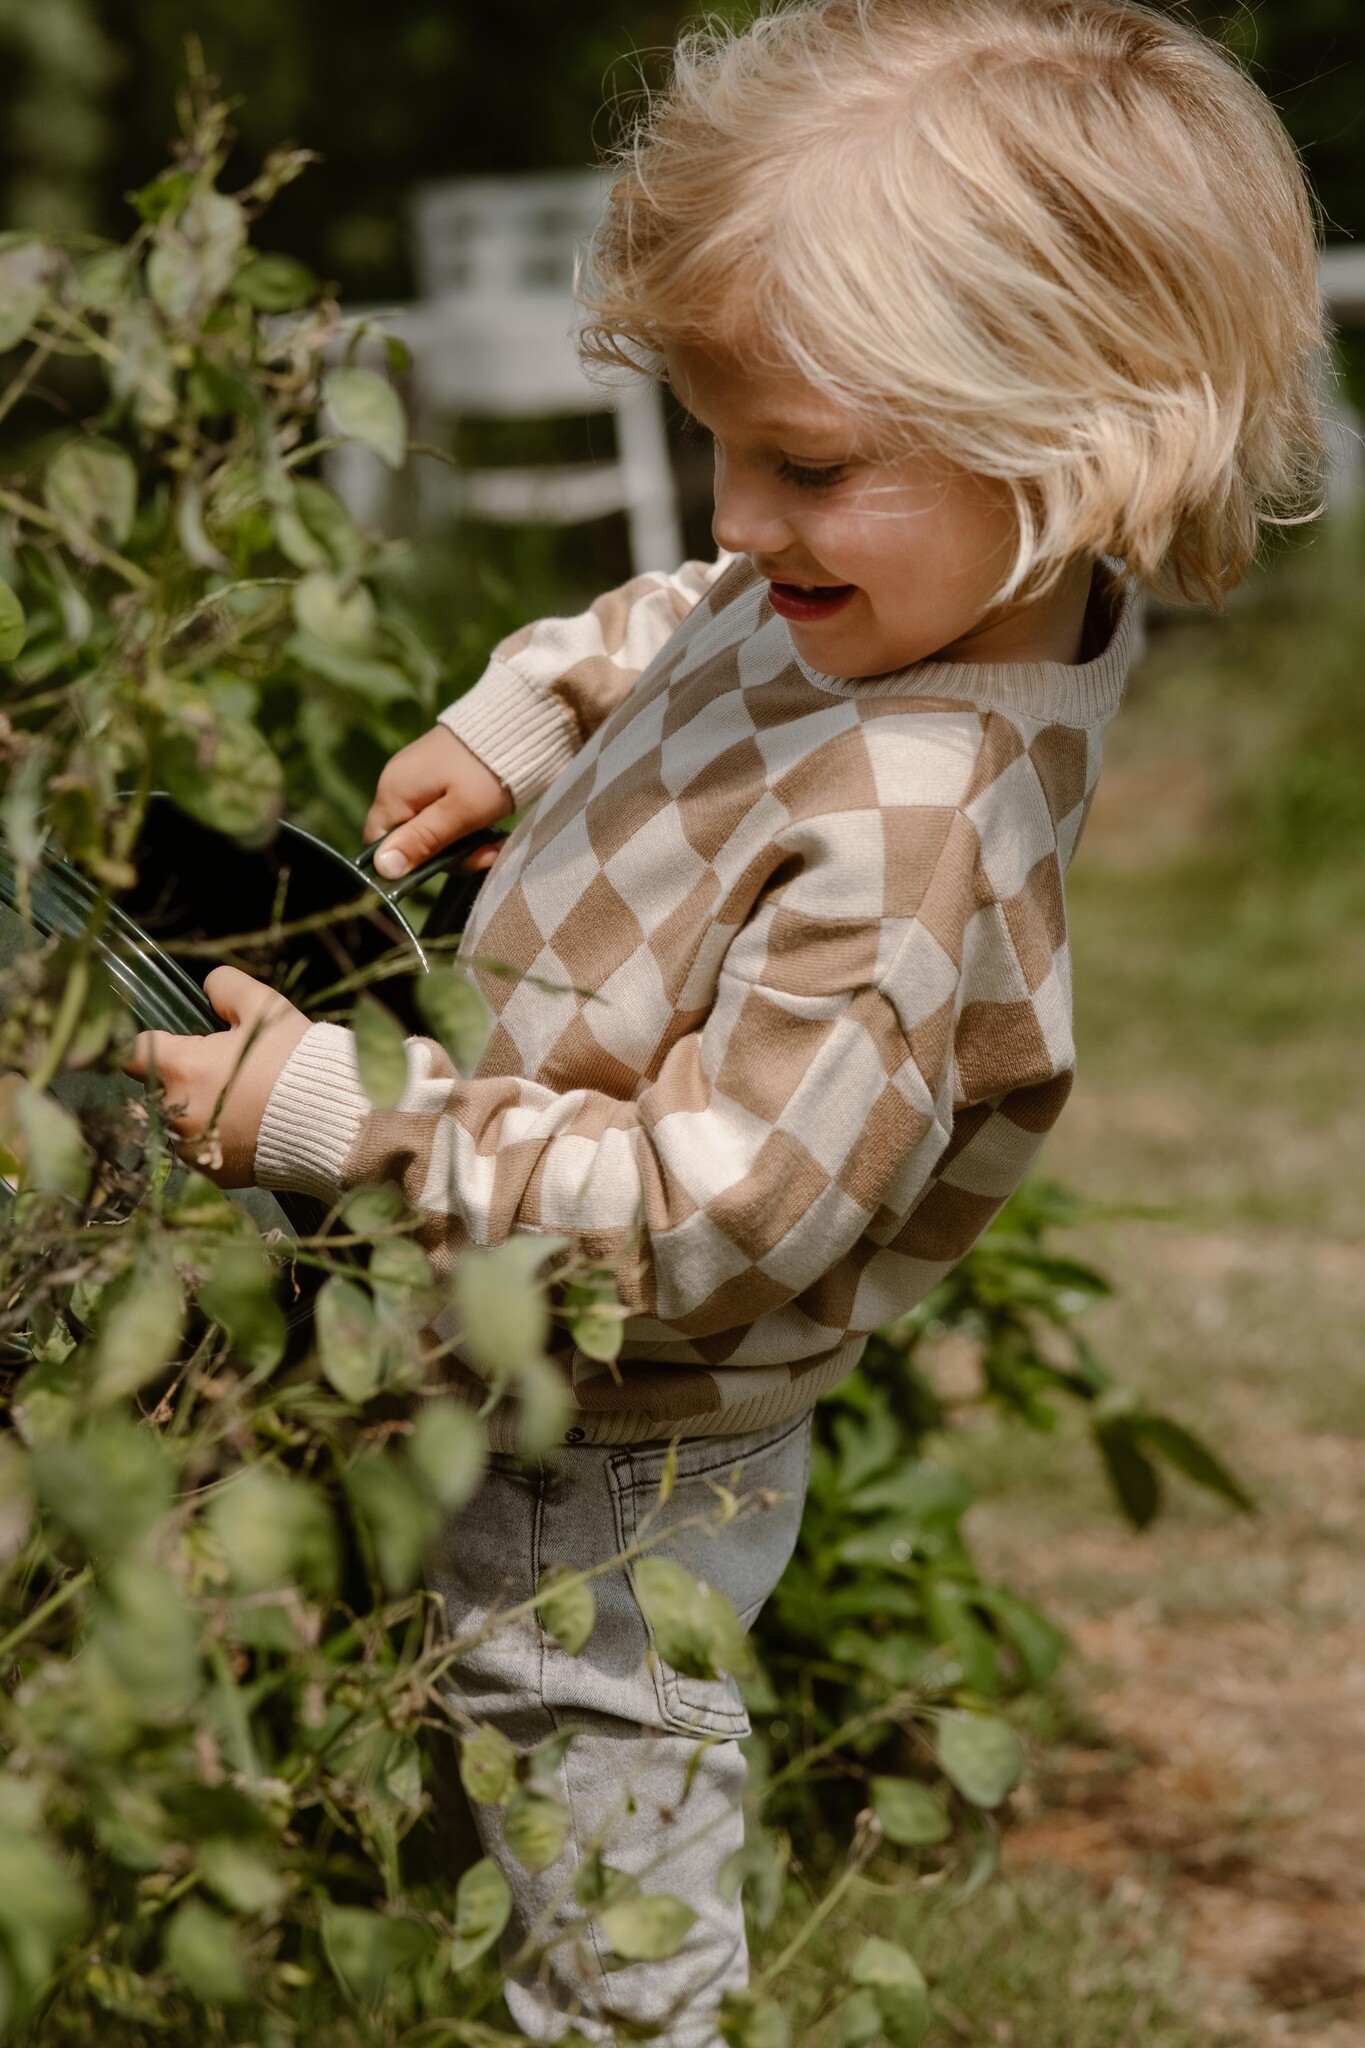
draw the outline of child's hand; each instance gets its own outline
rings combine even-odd
[[[144,1081],[155,1066],[180,1157],[225,1188],[253,1186],[257,1136],[272,1088],[293,1049],[309,1027],[309,1020],[282,995],[234,967],[220,966],[207,976],[204,987],[215,1011],[233,1028],[202,1037],[147,1031],[138,1036],[122,1071]]]
[[[368,843],[398,826],[374,861],[377,873],[394,881],[434,853],[468,833],[500,820],[514,808],[510,794],[489,768],[448,729],[439,724],[400,751],[388,762],[379,779],[376,795],[365,822],[364,835]],[[498,855],[496,847],[488,847],[471,857],[470,870],[487,869]]]

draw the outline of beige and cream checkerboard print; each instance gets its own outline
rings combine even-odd
[[[372,1112],[359,1089],[349,1033],[314,1026],[276,1085],[258,1147],[258,1179],[332,1196],[359,1183],[393,1180],[428,1214],[427,1243],[438,1256],[523,1231],[566,1236],[615,1270],[630,1316],[619,1369],[566,1354],[581,1429],[593,1441],[748,1431],[799,1411],[855,1364],[868,1334],[921,1299],[969,1248],[1030,1164],[1071,1087],[1073,1052],[1063,878],[1099,772],[1101,731],[1119,704],[1135,632],[1135,599],[1102,570],[1095,588],[1100,653],[1077,666],[924,664],[891,678],[851,683],[806,669],[746,560],[629,584],[576,621],[545,621],[504,643],[482,683],[444,717],[525,803],[536,797],[484,886],[464,947],[497,1021],[478,1075],[463,1082],[435,1045],[411,1041],[409,1088],[396,1111]]]

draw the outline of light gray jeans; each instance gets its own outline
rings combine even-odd
[[[530,1612],[463,1655],[446,1686],[460,1715],[496,1726],[523,1754],[560,1731],[577,1730],[545,1778],[570,1810],[571,1826],[564,1852],[548,1869],[532,1875],[505,1847],[498,1806],[474,1808],[484,1852],[498,1861],[513,1895],[513,1914],[502,1943],[505,1961],[532,1942],[540,1957],[507,1985],[507,2002],[518,2027],[537,2040],[552,2040],[572,2026],[595,2039],[611,2038],[613,2017],[660,2026],[666,2048],[700,2048],[713,2041],[720,1996],[748,1979],[742,1904],[722,1869],[743,1843],[742,1794],[746,1767],[738,1741],[749,1732],[748,1716],[734,1680],[684,1677],[660,1658],[624,1567],[592,1580],[598,1614],[581,1654],[571,1657]],[[747,1628],[779,1579],[795,1545],[809,1469],[810,1416],[761,1433],[680,1442],[671,1498],[657,1506],[668,1446],[564,1447],[531,1464],[496,1456],[474,1500],[448,1521],[429,1567],[429,1583],[442,1598],[451,1635],[465,1637],[492,1614],[532,1599],[542,1574],[555,1564],[581,1571],[631,1548],[641,1533],[669,1532],[648,1554],[670,1558],[727,1595]],[[574,1896],[574,1879],[595,1846],[609,1865],[638,1877],[644,1893],[672,1893],[698,1916],[680,1951],[669,1960],[622,1962]],[[721,1524],[719,1488],[732,1487],[745,1505],[733,1521]]]

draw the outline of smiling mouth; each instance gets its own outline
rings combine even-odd
[[[831,616],[849,602],[856,593],[856,586],[850,584],[824,586],[771,580],[769,586],[770,597],[774,610],[783,616],[801,622],[811,622]]]

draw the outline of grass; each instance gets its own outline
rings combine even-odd
[[[893,1941],[916,1956],[932,1987],[932,2017],[924,2048],[1178,2048],[1239,2048],[1236,2035],[1201,2032],[1181,1981],[1179,1941],[1170,1918],[1150,1901],[1118,1892],[1101,1903],[1080,1876],[1046,1867],[1001,1879],[966,1899],[944,1891],[906,1889],[903,1877],[889,1864],[874,1867],[872,1886],[853,1894],[850,1911],[834,1919],[792,1969],[784,2002],[813,2016],[795,2035],[810,2048],[832,2048],[839,2038],[837,2013],[820,2010],[828,1982],[847,1961],[849,1944],[871,1933]]]

